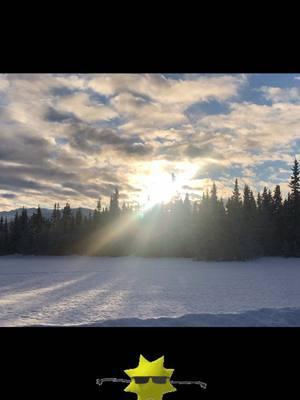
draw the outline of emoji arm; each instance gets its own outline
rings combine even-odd
[[[128,383],[132,382],[130,380],[114,378],[103,378],[101,379],[96,379],[96,384],[100,386],[104,383],[107,382],[115,382]]]
[[[201,381],[170,381],[171,384],[176,384],[174,385],[181,384],[195,384],[200,386],[201,388],[206,389],[207,385],[207,384]]]

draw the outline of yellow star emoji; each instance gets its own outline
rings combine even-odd
[[[170,383],[170,377],[172,376],[174,369],[168,369],[164,368],[164,355],[156,360],[151,362],[141,355],[140,354],[139,365],[133,369],[128,369],[124,371],[131,379],[131,383],[125,388],[126,392],[136,393],[138,397],[137,400],[161,400],[164,394],[178,390]]]

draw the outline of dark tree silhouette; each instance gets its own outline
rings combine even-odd
[[[242,260],[259,256],[273,256],[300,257],[300,172],[298,160],[295,159],[289,184],[290,191],[284,200],[279,184],[272,190],[264,186],[262,193],[258,193],[256,199],[250,187],[246,184],[241,195],[237,178],[231,197],[225,202],[218,198],[217,184],[214,182],[211,189],[204,192],[201,201],[191,201],[188,192],[183,200],[177,195],[169,203],[157,205],[143,214],[139,205],[134,206],[124,202],[120,208],[120,195],[117,187],[111,195],[109,208],[102,206],[100,197],[93,213],[84,216],[81,209],[72,210],[68,201],[62,211],[56,202],[51,215],[48,219],[43,216],[40,206],[29,219],[26,208],[16,212],[13,220],[0,218],[0,255],[17,253],[22,254],[84,254],[106,256],[117,256],[134,254],[144,256],[192,257],[204,260]]]

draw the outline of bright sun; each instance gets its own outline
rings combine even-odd
[[[149,188],[147,194],[146,192],[147,198],[147,208],[153,206],[158,203],[164,203],[168,202],[175,196],[178,189],[178,184],[176,184],[176,179],[172,179],[172,174],[160,174],[156,176],[152,175],[149,181]]]
[[[166,203],[172,200],[176,196],[181,197],[185,191],[184,187],[188,184],[195,172],[195,167],[190,165],[185,165],[177,172],[169,171],[171,172],[166,172],[166,168],[157,163],[152,164],[151,173],[147,176],[145,176],[143,184],[144,188],[142,195],[141,202],[144,209],[148,209],[159,203]]]

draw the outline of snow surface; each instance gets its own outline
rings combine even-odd
[[[0,326],[71,326],[215,326],[300,326],[300,259],[292,258],[262,258],[254,261],[240,262],[206,262],[175,258],[99,257],[88,257],[68,256],[64,257],[10,256],[1,256],[0,261]]]

